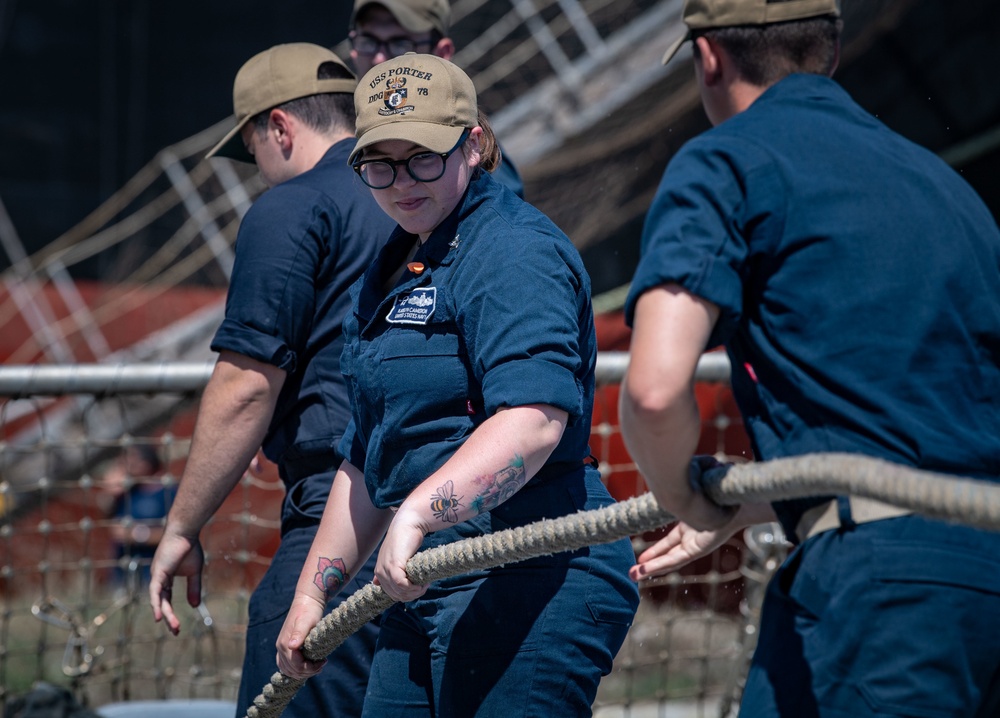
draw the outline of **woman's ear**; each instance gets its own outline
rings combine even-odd
[[[477,126],[470,130],[470,133],[463,148],[463,152],[470,167],[475,167],[480,164],[482,157],[482,151],[483,131],[481,127]]]

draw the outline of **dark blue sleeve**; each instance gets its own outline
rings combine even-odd
[[[498,181],[513,191],[520,198],[524,199],[524,188],[522,179],[516,167],[513,163],[501,150],[501,163],[492,173],[493,177]]]
[[[489,242],[480,244],[478,254],[467,258],[459,301],[459,319],[474,375],[482,388],[487,415],[492,415],[499,408],[545,403],[565,410],[574,421],[583,414],[584,392],[579,376],[585,373],[582,356],[590,347],[581,347],[581,316],[587,315],[583,304],[589,302],[589,285],[576,249],[564,236],[536,227],[507,227],[495,231]]]
[[[337,448],[339,455],[343,457],[350,463],[357,468],[364,470],[367,453],[358,435],[353,417],[349,421]]]
[[[669,165],[647,214],[643,231],[641,257],[631,285],[625,308],[626,323],[631,327],[637,300],[645,291],[667,283],[677,283],[691,293],[718,306],[720,317],[710,340],[710,346],[721,344],[731,335],[743,311],[743,279],[748,249],[742,233],[744,221],[742,216],[746,200],[744,178],[735,166],[729,153],[719,148],[719,144],[694,140],[681,149]]]
[[[226,304],[225,318],[212,343],[213,351],[229,350],[275,366],[289,372],[294,370],[311,332],[315,306],[315,283],[319,266],[330,249],[325,238],[339,236],[339,232],[331,230],[330,224],[339,221],[329,214],[330,210],[320,210],[311,193],[298,187],[280,185],[266,192],[255,202],[242,221],[237,239],[236,256]]]
[[[166,517],[170,510],[176,497],[177,488],[175,485],[163,486],[162,500],[163,498],[162,512],[162,516]]]
[[[353,349],[359,337],[360,329],[355,309],[358,305],[359,295],[366,280],[367,272],[364,272],[349,288],[351,310],[346,313],[343,323],[343,330],[345,346],[341,355],[340,368],[348,389],[348,395],[352,396],[357,373],[354,367]],[[366,464],[367,449],[363,436],[359,433],[354,415],[361,409],[352,398],[351,403],[351,415],[337,448],[338,454],[363,472]]]

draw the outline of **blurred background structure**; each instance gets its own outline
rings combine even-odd
[[[157,479],[170,486],[183,466],[199,391],[214,360],[207,344],[220,321],[238,222],[262,187],[251,167],[202,158],[229,126],[231,78],[249,56],[278,42],[307,41],[332,46],[344,56],[350,3],[291,0],[262,12],[212,0],[155,3],[150,0],[0,0],[0,548],[0,699],[25,691],[37,679],[66,684],[91,704],[146,698],[230,698],[236,691],[246,600],[272,550],[281,485],[270,470],[247,477],[211,527],[206,608],[187,617],[188,633],[176,640],[150,621],[134,563],[107,553],[114,520],[98,510],[99,476],[130,442],[157,445],[166,471]],[[601,352],[626,351],[629,337],[619,310],[638,256],[642,220],[667,161],[682,143],[708,126],[699,104],[688,52],[665,69],[659,62],[665,48],[681,31],[682,0],[453,0],[453,38],[503,144],[523,175],[527,199],[552,217],[580,249],[593,280]],[[865,108],[899,132],[938,153],[967,178],[1000,218],[1000,94],[995,90],[1000,59],[1000,5],[990,0],[841,0],[846,31],[838,79]],[[656,705],[657,715],[714,715],[728,711],[752,637],[754,597],[780,554],[780,536],[756,533],[686,573],[646,589],[639,620],[599,701],[606,715],[641,716],[640,705]],[[621,499],[645,490],[617,434],[616,383],[609,379],[595,409],[593,445],[613,493]],[[752,459],[726,384],[705,382],[698,387],[704,423],[701,451],[740,460]],[[115,566],[136,575],[124,591],[107,580]],[[23,371],[48,366],[60,369],[51,376]],[[141,377],[117,367],[148,370]]]

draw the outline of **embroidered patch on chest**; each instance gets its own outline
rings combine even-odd
[[[386,318],[389,323],[400,324],[427,324],[436,307],[436,287],[415,288],[410,293],[396,297],[393,305]]]

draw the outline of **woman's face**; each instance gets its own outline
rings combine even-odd
[[[478,127],[472,129],[464,145],[447,159],[444,174],[434,182],[415,181],[403,165],[398,166],[394,183],[385,189],[372,190],[373,195],[380,207],[407,232],[418,235],[421,241],[425,241],[436,227],[451,214],[461,199],[470,181],[473,170],[479,163],[479,151],[482,129]],[[371,146],[364,151],[364,159],[404,160],[418,153],[429,151],[424,147],[402,140],[387,140]]]

